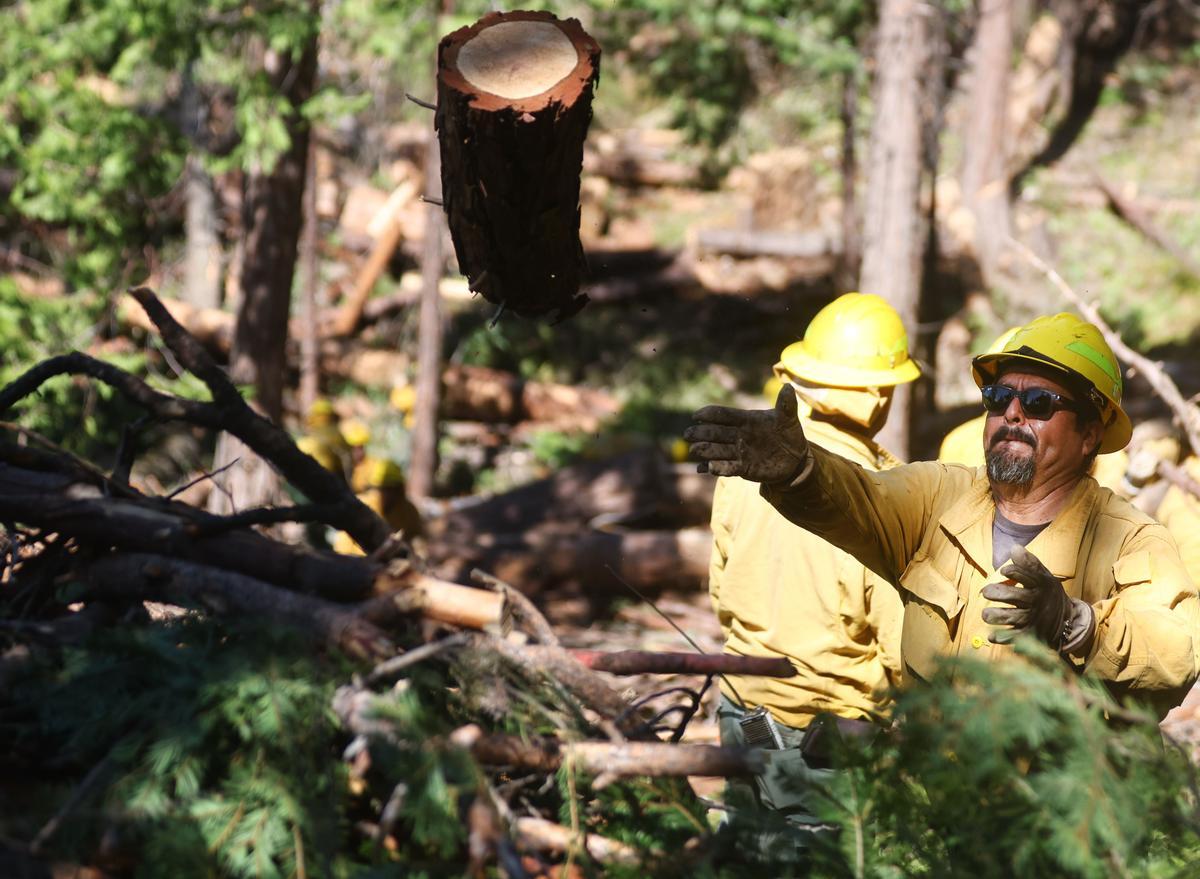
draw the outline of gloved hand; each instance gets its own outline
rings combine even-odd
[[[716,406],[706,406],[693,414],[695,424],[684,431],[684,438],[690,443],[689,456],[700,461],[699,472],[709,472],[719,476],[738,476],[752,481],[770,484],[788,482],[800,473],[808,459],[808,443],[798,418],[795,390],[786,383],[778,394],[774,409],[746,410]]]
[[[991,584],[984,587],[981,594],[987,599],[1011,605],[1007,608],[990,607],[983,610],[982,617],[986,623],[1012,627],[991,632],[988,639],[995,643],[1010,643],[1020,631],[1032,631],[1042,641],[1055,649],[1061,648],[1064,627],[1073,610],[1072,601],[1063,588],[1061,582],[1028,550],[1019,545],[1012,548],[1011,563],[1001,569],[999,573],[1021,585]]]

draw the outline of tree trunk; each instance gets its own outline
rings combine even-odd
[[[1009,190],[1007,176],[1009,79],[1013,45],[1012,20],[1012,0],[981,0],[973,50],[973,75],[963,140],[964,147],[961,181],[963,203],[974,215],[976,256],[986,283],[993,287],[998,263],[1010,231]]]
[[[187,157],[184,173],[185,181],[185,259],[183,300],[199,308],[218,308],[221,303],[221,251],[217,205],[213,182],[194,149]],[[205,109],[189,63],[183,74],[181,97],[184,131],[193,145],[202,141],[205,125]]]
[[[319,337],[320,306],[318,300],[319,272],[319,261],[317,249],[319,220],[316,208],[316,166],[310,145],[303,202],[303,232],[300,250],[301,282],[303,305],[303,316],[300,343],[300,381],[298,398],[300,412],[308,412],[320,393]]]
[[[909,333],[910,345],[914,344],[921,276],[922,222],[919,207],[921,156],[921,119],[922,67],[927,53],[925,12],[918,0],[881,0],[874,97],[875,116],[872,122],[864,202],[863,251],[860,290],[884,296],[896,309]],[[901,458],[908,458],[910,393],[907,385],[897,386],[890,416],[878,439]]]
[[[271,49],[264,53],[264,68],[292,109],[287,120],[290,145],[271,170],[259,169],[246,174],[243,204],[243,258],[240,282],[240,299],[229,372],[235,382],[254,386],[256,408],[269,419],[280,421],[286,370],[286,347],[290,301],[301,223],[309,137],[308,123],[298,114],[301,106],[312,95],[316,70],[316,31],[302,55],[292,60]],[[209,508],[216,513],[270,503],[279,489],[278,479],[269,466],[227,433],[219,440],[214,467],[232,464],[224,481],[224,491],[213,491]]]
[[[418,330],[418,357],[412,453],[408,483],[410,496],[416,501],[432,496],[437,465],[437,445],[439,429],[438,412],[440,405],[444,329],[439,290],[443,267],[443,212],[437,205],[441,195],[440,154],[437,138],[431,134],[427,155],[426,182],[427,198],[431,203],[426,206],[426,223],[422,259],[423,288],[420,306]]]
[[[842,216],[841,221],[842,237],[839,267],[839,293],[857,290],[861,256],[860,218],[858,209],[857,188],[858,166],[855,129],[858,109],[858,84],[856,71],[847,71],[843,76],[840,108],[841,126],[841,155],[840,160]]]
[[[439,45],[437,126],[441,147],[443,198],[458,261],[472,288],[488,300],[523,316],[550,315],[558,321],[576,313],[588,300],[580,291],[586,265],[579,237],[580,187],[584,142],[591,117],[592,90],[599,73],[600,49],[573,18],[562,22],[545,12],[490,13],[477,23],[446,36]]]

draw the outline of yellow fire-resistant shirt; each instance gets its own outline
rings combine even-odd
[[[718,479],[712,513],[713,547],[708,586],[725,638],[725,651],[734,655],[790,658],[799,673],[790,678],[728,676],[735,690],[749,707],[766,706],[779,721],[802,729],[820,711],[858,719],[880,718],[887,712],[887,691],[898,675],[901,603],[897,592],[848,555],[782,517],[759,493],[758,484],[735,478]],[[871,470],[898,463],[892,456],[870,441],[822,421],[802,420],[810,439]],[[721,683],[725,696],[735,698],[726,682]]]
[[[810,464],[791,487],[763,487],[762,492],[785,516],[846,550],[900,589],[904,604],[901,653],[906,673],[927,678],[939,656],[966,654],[998,659],[1013,648],[991,644],[980,612],[990,604],[980,593],[985,584],[1003,579],[992,566],[992,528],[995,506],[983,469],[927,462],[905,465],[875,474],[813,445]],[[1077,666],[1110,683],[1118,693],[1136,691],[1162,712],[1178,702],[1197,677],[1196,637],[1200,636],[1200,600],[1166,528],[1085,476],[1063,509],[1027,547],[1062,583],[1068,595],[1087,601],[1095,611],[1097,630],[1087,656],[1069,657]]]
[[[1200,498],[1176,485],[1172,485],[1155,512],[1155,517],[1165,526],[1177,543],[1183,564],[1194,583],[1200,583]],[[1200,482],[1200,458],[1191,455],[1181,465],[1186,473],[1194,480]]]

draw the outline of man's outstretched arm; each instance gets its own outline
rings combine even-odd
[[[937,464],[907,465],[876,474],[808,442],[797,416],[795,390],[785,384],[771,410],[744,410],[714,406],[698,410],[684,435],[701,472],[738,476],[762,484],[762,493],[785,517],[846,551],[894,584],[916,551],[931,516],[935,497],[942,488],[947,468]]]

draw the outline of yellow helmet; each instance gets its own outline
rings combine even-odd
[[[318,427],[332,424],[335,419],[335,411],[331,402],[325,398],[319,396],[309,407],[305,415],[305,424],[309,427]]]
[[[1077,316],[1066,312],[1040,317],[1017,330],[999,350],[978,356],[972,362],[973,379],[980,387],[996,378],[1003,366],[1014,361],[1024,361],[1051,367],[1084,384],[1085,397],[1097,410],[1104,428],[1099,453],[1108,453],[1120,450],[1128,444],[1133,429],[1130,420],[1121,407],[1123,383],[1119,364],[1098,328]]]
[[[414,409],[416,400],[416,392],[415,387],[409,384],[395,385],[389,395],[389,402],[391,406],[402,413],[410,413]]]
[[[801,379],[820,384],[841,387],[885,387],[914,381],[920,374],[920,369],[909,356],[908,337],[898,314],[883,298],[872,294],[846,293],[821,309],[809,324],[802,339],[786,347],[781,355],[781,366],[789,373]]]
[[[339,426],[339,431],[346,444],[352,447],[363,447],[371,440],[371,431],[369,427],[362,419],[350,418],[342,421]]]
[[[367,456],[354,468],[351,479],[351,486],[356,491],[364,491],[370,488],[381,488],[404,487],[405,481],[403,471],[399,464],[389,459],[378,458]]]

